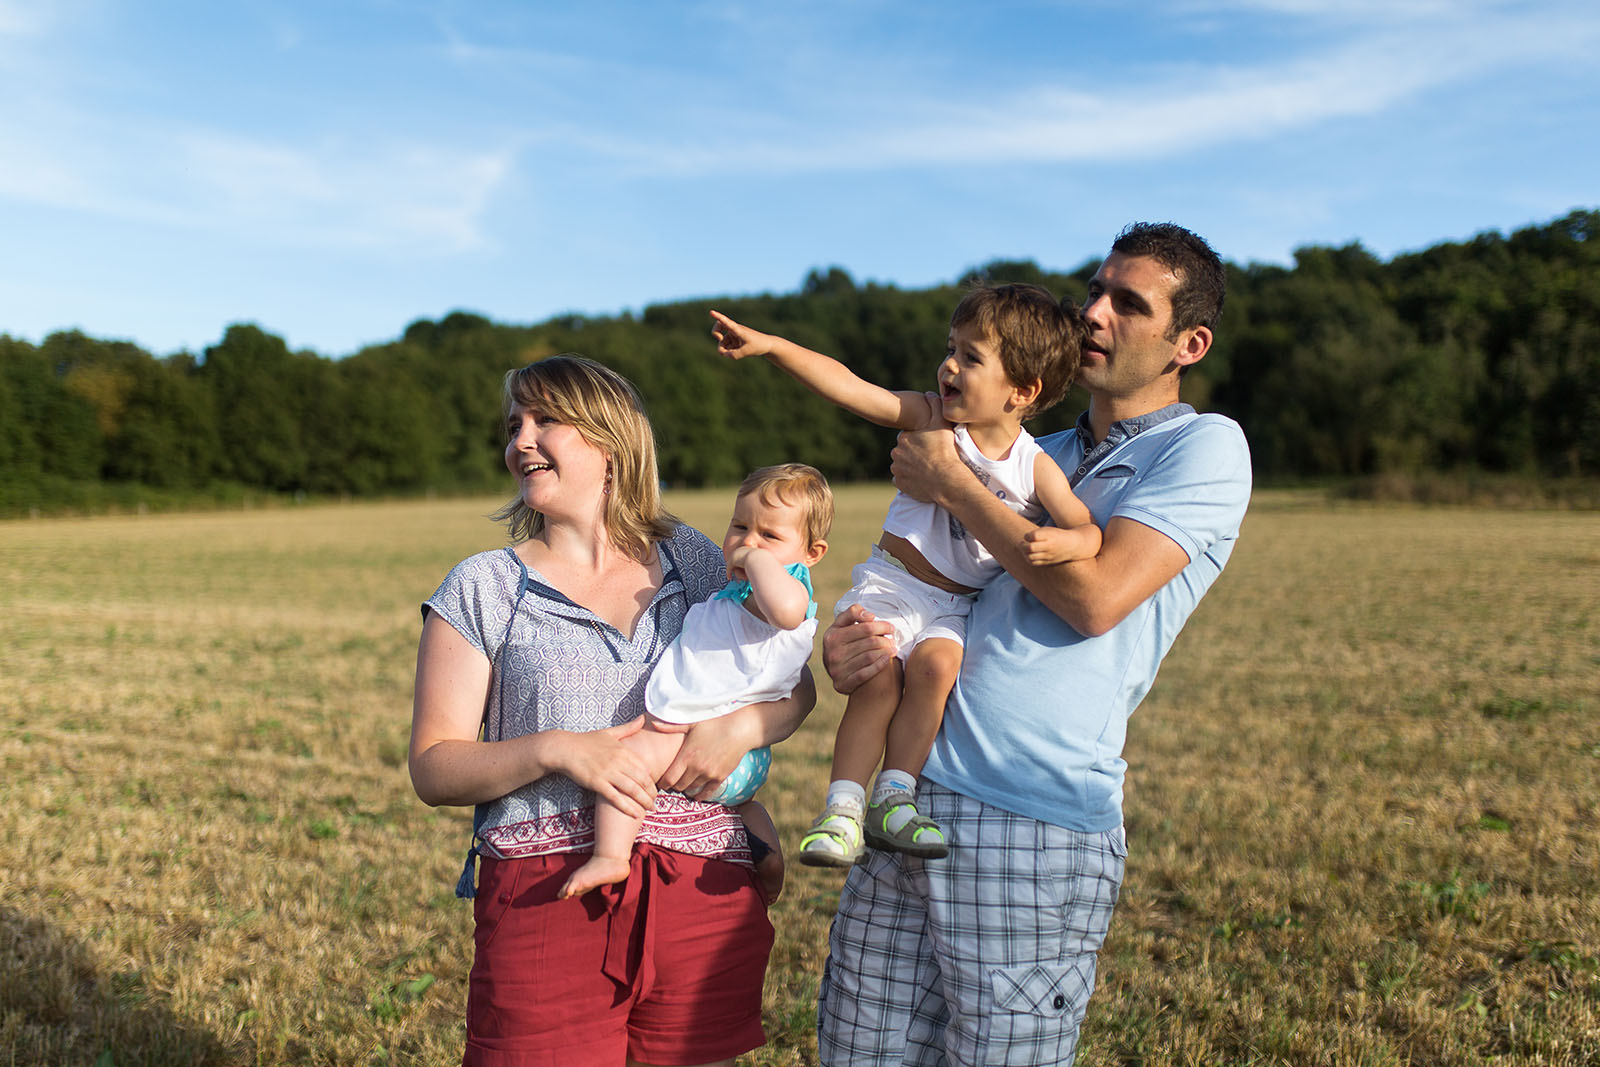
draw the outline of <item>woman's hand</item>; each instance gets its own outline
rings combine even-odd
[[[737,766],[746,753],[762,744],[758,720],[743,713],[749,708],[684,727],[658,723],[657,728],[669,731],[682,729],[685,735],[677,756],[656,782],[659,787],[679,792],[689,796],[712,795]]]
[[[848,695],[893,662],[896,651],[892,624],[876,620],[874,615],[857,604],[838,614],[824,634],[823,649],[824,664],[837,692]]]
[[[550,760],[553,767],[596,795],[630,818],[642,818],[654,810],[656,786],[644,761],[621,741],[642,729],[645,720],[641,716],[619,726],[590,732],[548,731],[552,748]]]

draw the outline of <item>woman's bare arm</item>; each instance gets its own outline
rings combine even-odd
[[[550,730],[498,742],[478,741],[490,680],[489,660],[438,615],[430,613],[424,624],[418,655],[409,759],[409,767],[416,794],[429,805],[470,805],[496,799],[551,773],[563,773],[634,818],[653,810],[655,789],[649,768],[620,741],[641,727],[642,719],[612,729],[589,732]]]

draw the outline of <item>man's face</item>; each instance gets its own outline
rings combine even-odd
[[[1149,387],[1171,369],[1183,346],[1184,334],[1172,341],[1166,338],[1172,319],[1171,297],[1179,282],[1176,275],[1153,258],[1112,252],[1090,281],[1082,313],[1090,331],[1077,381],[1092,394],[1127,397]]]

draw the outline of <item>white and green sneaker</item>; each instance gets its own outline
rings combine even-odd
[[[937,859],[948,855],[948,843],[944,830],[937,823],[918,812],[912,794],[897,789],[880,801],[869,805],[864,822],[865,843],[878,850],[898,852],[920,858]]]
[[[860,861],[866,853],[862,843],[862,822],[856,810],[838,805],[829,805],[819,816],[801,841],[798,858],[802,864],[813,867],[848,868]]]

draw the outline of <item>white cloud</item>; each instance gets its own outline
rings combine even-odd
[[[1483,7],[1483,0],[1173,0],[1168,9],[1181,13],[1212,16],[1225,12],[1254,11],[1269,14],[1303,18],[1330,18],[1340,21],[1380,19],[1390,21],[1458,13],[1469,7]]]
[[[1365,27],[1319,51],[1255,67],[1221,62],[1118,71],[1115,79],[1085,77],[1083,83],[1042,84],[1014,97],[975,104],[970,93],[950,102],[920,97],[893,101],[893,88],[856,90],[875,104],[813,123],[798,138],[769,120],[747,123],[765,132],[734,144],[695,138],[612,132],[590,135],[586,147],[611,156],[632,172],[641,175],[843,173],[925,166],[974,166],[1162,158],[1202,145],[1228,145],[1307,128],[1332,119],[1379,115],[1419,95],[1499,69],[1544,61],[1589,63],[1600,38],[1600,18],[1583,11],[1497,18],[1426,0],[1399,5],[1421,23]],[[1334,9],[1322,0],[1243,0],[1246,4],[1306,14]]]
[[[42,5],[20,3],[15,0],[0,0],[0,37],[32,37],[40,35],[43,31],[48,17],[48,11]]]
[[[258,241],[326,248],[421,248],[450,254],[484,244],[483,214],[493,193],[514,167],[515,146],[464,149],[392,138],[326,140],[308,145],[193,126],[116,122],[40,105],[28,117],[0,118],[0,139],[7,147],[0,165],[0,197],[26,203],[104,215],[132,222],[177,227]]]
[[[187,132],[174,141],[180,195],[168,204],[181,204],[188,224],[313,246],[383,248],[417,246],[443,252],[465,251],[483,244],[482,215],[489,198],[512,167],[513,149],[462,151],[416,142],[379,141],[298,146],[205,131]]]

